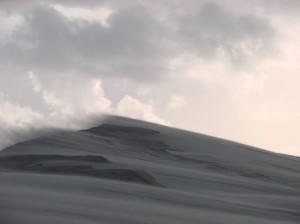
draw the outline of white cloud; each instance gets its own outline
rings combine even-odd
[[[3,130],[10,127],[24,127],[29,124],[33,123],[37,120],[43,119],[43,115],[27,106],[24,107],[17,104],[12,103],[5,95],[0,93],[0,103],[1,107],[0,120],[0,125]]]
[[[142,87],[138,87],[136,91],[139,96],[148,97],[152,94],[152,91],[150,87],[144,86],[140,86]]]
[[[79,77],[72,80],[73,84],[69,85],[69,80],[65,80],[62,76],[59,85],[55,85],[55,89],[53,92],[50,87],[53,80],[48,83],[44,83],[40,81],[38,76],[32,72],[28,72],[28,78],[31,81],[33,90],[41,99],[45,106],[45,108],[33,109],[32,105],[22,106],[12,102],[12,100],[0,92],[0,104],[1,108],[0,119],[0,135],[5,141],[0,142],[0,149],[16,142],[31,136],[31,131],[46,128],[62,128],[79,129],[86,126],[85,125],[92,116],[100,117],[104,111],[107,113],[111,111],[111,101],[106,98],[103,90],[101,80],[97,79],[91,79]]]
[[[120,115],[126,116],[137,119],[141,119],[147,121],[161,124],[166,125],[170,125],[170,123],[156,115],[152,106],[141,102],[137,99],[129,95],[126,95],[118,104],[116,110],[116,112]]]
[[[8,97],[1,93],[0,94],[0,104],[1,108],[0,117],[0,134],[1,138],[0,145],[0,150],[10,145],[23,140],[27,139],[26,136],[29,137],[30,135],[28,132],[29,127],[32,125],[36,126],[38,128],[42,128],[37,126],[39,126],[40,120],[44,119],[44,115],[39,112],[34,110],[27,106],[21,106],[17,104],[12,102]]]
[[[105,94],[102,87],[102,83],[101,80],[97,79],[91,79],[88,85],[90,86],[89,93],[83,100],[86,102],[87,102],[87,109],[88,113],[94,113],[109,112],[110,110],[111,102],[107,97],[106,99]]]
[[[170,97],[170,101],[167,106],[167,109],[170,110],[174,110],[179,109],[187,105],[187,102],[185,97],[183,96],[178,95],[174,95]]]
[[[0,11],[0,45],[3,44],[4,44],[9,41],[10,37],[11,34],[22,25],[23,21],[24,23],[22,16],[16,13],[8,14],[10,13],[5,13]]]
[[[71,86],[67,85],[69,80],[61,80],[60,85],[56,85],[55,92],[49,90],[39,81],[37,76],[33,72],[29,72],[29,77],[32,82],[33,88],[36,93],[40,94],[42,98],[48,109],[47,114],[58,124],[70,125],[73,119],[79,116],[87,117],[94,114],[98,114],[99,115],[104,112],[109,112],[111,104],[110,100],[106,98],[103,90],[101,80],[97,79],[93,79],[79,78],[72,78],[73,85]]]
[[[71,7],[67,7],[60,5],[56,4],[52,6],[55,10],[56,10],[63,14],[63,15],[71,20],[78,19],[85,20],[89,22],[97,22],[101,24],[103,26],[108,26],[107,21],[108,17],[114,12],[111,9],[102,7],[89,8]]]
[[[36,93],[41,93],[42,98],[43,100],[48,106],[51,110],[57,110],[60,108],[65,108],[65,106],[63,102],[55,96],[56,95],[46,90],[42,85],[38,79],[38,78],[33,72],[29,72],[28,75],[28,76],[32,83],[33,89]]]

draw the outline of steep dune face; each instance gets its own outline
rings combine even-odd
[[[88,223],[223,223],[300,223],[300,160],[296,157],[277,154],[229,141],[140,121],[118,117],[111,117],[103,124],[87,130],[76,132],[64,132],[18,144],[0,152],[0,211],[1,223],[6,224],[33,223]]]

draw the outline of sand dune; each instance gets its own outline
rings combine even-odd
[[[87,130],[63,132],[14,145],[0,152],[0,210],[1,224],[46,223],[82,224],[103,223],[209,223],[243,223],[248,224],[267,223],[300,223],[300,158],[274,153],[241,144],[212,137],[131,119],[116,117],[109,117],[104,124]]]

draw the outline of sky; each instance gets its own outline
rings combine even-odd
[[[224,0],[220,1],[184,0],[163,0],[159,1],[137,0],[67,0],[63,1],[53,0],[46,1],[30,0],[0,0],[0,148],[6,147],[47,129],[81,129],[90,125],[93,119],[107,113],[130,117],[236,141],[281,153],[300,156],[300,22],[300,1],[296,0]]]

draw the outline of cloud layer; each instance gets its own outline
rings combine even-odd
[[[113,113],[179,127],[235,140],[283,152],[297,154],[300,143],[296,138],[300,121],[298,99],[300,95],[297,83],[300,83],[298,64],[300,35],[297,23],[300,8],[298,1],[290,0],[284,4],[280,1],[187,1],[92,1],[40,1],[36,0],[22,1],[1,1],[0,20],[0,134],[4,140],[3,147],[20,140],[20,133],[28,133],[33,129],[48,126],[55,128],[81,128],[86,124],[89,117],[106,113]]]

